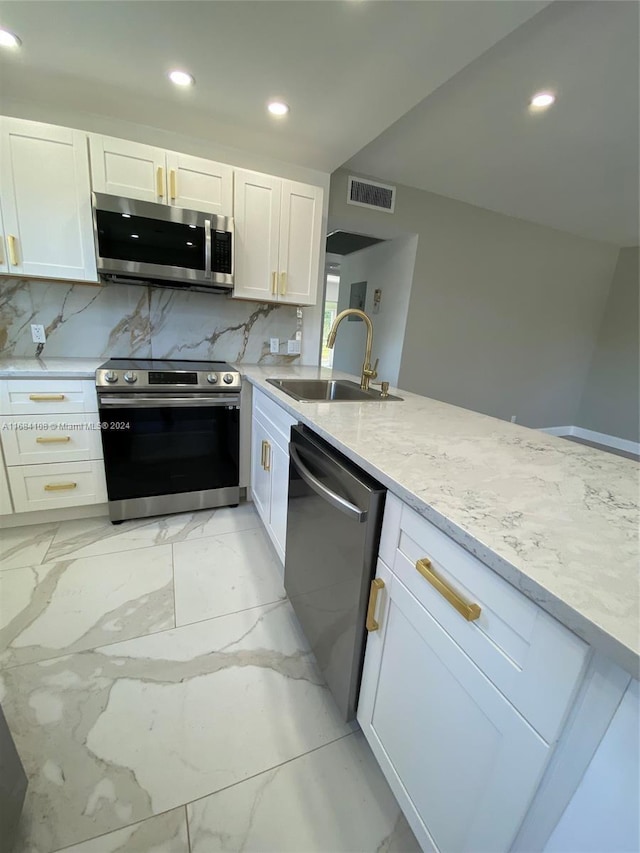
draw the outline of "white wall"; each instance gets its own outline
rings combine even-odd
[[[640,438],[639,422],[640,414],[640,343],[639,339],[640,251],[637,246],[621,249],[582,398],[576,424],[588,429],[637,442]]]
[[[374,332],[372,358],[380,360],[377,381],[387,380],[392,385],[397,385],[418,240],[417,234],[379,243],[344,257],[341,264],[338,312],[349,306],[351,283],[367,281],[367,289],[365,310],[372,320]],[[334,367],[351,373],[359,374],[362,366],[366,336],[366,330],[362,321],[352,322],[346,318],[341,324],[335,345]],[[376,287],[382,289],[382,295],[379,313],[373,313],[373,298]]]
[[[329,214],[331,226],[380,236],[416,232],[419,236],[399,379],[401,388],[506,419],[515,414],[519,423],[535,427],[574,424],[618,254],[617,246],[585,239],[406,186],[398,186],[394,215],[346,205],[348,171],[340,170],[332,175]]]

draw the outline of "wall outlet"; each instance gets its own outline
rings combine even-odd
[[[510,421],[511,419],[511,423],[516,423],[516,415],[512,415]]]
[[[270,353],[275,354],[279,353],[280,343],[279,338],[272,337],[274,338],[270,338]]]
[[[301,351],[300,341],[294,340],[287,340],[287,353],[290,355],[299,355]]]
[[[31,324],[31,328],[32,340],[35,343],[46,343],[46,337],[44,325],[40,324]]]

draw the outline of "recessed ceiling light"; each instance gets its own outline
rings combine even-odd
[[[549,107],[555,102],[556,96],[551,92],[543,91],[537,93],[531,98],[530,105],[535,108],[542,109]]]
[[[190,73],[180,70],[173,70],[168,75],[171,81],[178,86],[189,86],[195,84],[195,78]]]
[[[131,234],[131,238],[138,239],[139,237],[139,235],[137,234]]]
[[[0,46],[5,47],[12,48],[19,47],[22,43],[20,38],[13,33],[9,31],[4,29],[0,29]]]
[[[194,245],[193,242],[191,242],[187,241],[186,245],[192,247]]]
[[[268,110],[274,115],[278,116],[282,116],[286,115],[289,111],[289,107],[286,103],[279,101],[274,100],[268,103]]]

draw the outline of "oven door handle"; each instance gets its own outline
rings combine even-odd
[[[367,511],[363,511],[347,500],[329,489],[308,470],[302,461],[298,451],[294,445],[290,443],[289,447],[291,459],[295,468],[305,483],[315,492],[335,508],[350,518],[362,524],[367,518]]]
[[[238,395],[228,396],[220,396],[214,395],[186,397],[173,397],[161,395],[153,396],[142,396],[134,394],[130,396],[120,396],[104,395],[99,398],[99,408],[105,408],[116,407],[120,408],[177,407],[239,407],[240,399]]]

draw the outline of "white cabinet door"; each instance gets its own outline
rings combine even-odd
[[[13,508],[7,474],[2,454],[0,451],[0,515],[11,514],[13,513]]]
[[[91,173],[93,191],[153,202],[165,203],[167,199],[166,170],[166,155],[165,150],[131,141],[91,134],[90,139]]]
[[[262,423],[255,417],[252,422],[251,467],[251,493],[256,509],[266,527],[270,526],[271,482],[270,474],[265,461],[266,453],[265,445],[268,441],[268,434]]]
[[[233,171],[230,166],[212,161],[175,152],[167,152],[167,161],[169,192],[169,203],[174,206],[231,217],[233,213]]]
[[[8,263],[7,245],[5,239],[6,233],[4,227],[1,208],[0,209],[0,273],[5,273],[9,272]],[[0,203],[2,198],[2,193],[0,189]]]
[[[548,757],[549,747],[396,577],[380,560],[377,573],[386,586],[379,594],[377,613],[380,629],[368,636],[358,715],[359,722],[423,849],[454,853],[497,853],[508,850],[536,789]]]
[[[279,301],[296,304],[315,305],[318,280],[322,214],[322,188],[290,181],[283,181],[282,189],[279,250]]]
[[[0,124],[1,141],[0,182],[2,187],[1,200],[9,271],[32,276],[97,281],[94,246],[86,136],[81,132],[61,127],[3,117]]]
[[[272,540],[283,564],[285,559],[289,477],[289,456],[276,442],[271,439],[269,445],[271,484],[271,502],[270,523],[272,535]]]
[[[267,301],[277,301],[278,271],[278,244],[280,224],[280,205],[282,180],[265,175],[237,170],[234,183],[235,251],[234,297]]]

